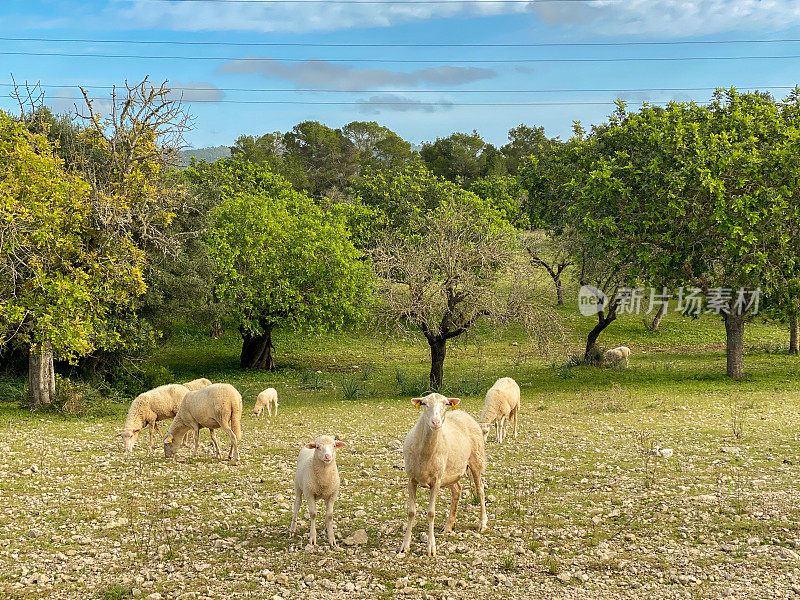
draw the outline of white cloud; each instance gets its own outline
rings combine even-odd
[[[317,86],[342,90],[358,90],[379,87],[405,85],[416,85],[424,83],[455,85],[473,82],[497,77],[497,72],[491,69],[471,67],[440,66],[405,72],[382,69],[360,69],[341,63],[335,63],[323,60],[311,59],[300,62],[289,62],[268,58],[261,59],[235,60],[220,67],[218,73],[259,73],[268,78],[275,78],[306,86]]]
[[[534,13],[548,23],[570,25],[580,28],[590,28],[596,34],[671,37],[685,37],[718,33],[729,31],[752,31],[766,29],[779,30],[800,24],[800,4],[795,0],[658,0],[601,0],[597,2],[567,2],[541,3],[534,6]]]
[[[225,98],[225,93],[212,84],[205,82],[193,82],[183,83],[175,81],[170,81],[167,86],[171,88],[170,98],[187,102],[218,102]]]
[[[448,110],[452,108],[453,102],[448,100],[426,101],[415,100],[410,98],[394,94],[384,94],[370,97],[370,98],[359,103],[359,107],[362,113],[371,114],[378,114],[383,111],[402,112],[421,112],[430,113],[444,110]]]

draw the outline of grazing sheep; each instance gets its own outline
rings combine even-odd
[[[622,346],[607,351],[604,353],[603,362],[606,364],[612,364],[624,360],[624,365],[626,369],[629,364],[629,358],[631,351],[628,347]]]
[[[294,482],[295,496],[293,519],[290,530],[291,536],[296,532],[298,514],[304,496],[307,501],[310,520],[310,545],[316,545],[317,539],[315,519],[317,514],[316,501],[322,499],[325,503],[325,522],[328,539],[331,547],[337,547],[333,530],[333,508],[339,492],[340,479],[336,462],[336,449],[345,446],[344,442],[336,440],[329,436],[320,436],[313,442],[306,445],[300,450]]]
[[[197,456],[199,444],[199,429],[208,428],[211,433],[211,439],[216,451],[217,456],[221,458],[220,448],[214,431],[219,427],[229,435],[231,444],[228,460],[233,459],[234,465],[239,463],[238,443],[242,436],[241,428],[242,400],[240,393],[230,384],[217,383],[186,394],[184,399],[164,439],[164,449],[166,458],[172,458],[184,443],[186,433],[191,429],[194,433],[195,440],[193,457]]]
[[[122,430],[118,435],[123,439],[124,451],[128,453],[132,452],[142,427],[149,426],[150,432],[150,448],[153,448],[153,434],[154,428],[161,436],[161,432],[158,428],[157,421],[174,417],[177,413],[185,396],[189,391],[185,386],[178,384],[167,384],[150,390],[139,395],[135,398],[128,411],[125,424]]]
[[[212,383],[211,381],[205,378],[199,378],[183,384],[187,388],[191,391],[195,391],[204,387],[211,385]]]
[[[275,417],[277,416],[278,398],[276,388],[268,388],[259,393],[254,408],[254,415],[261,416],[266,405],[269,417],[273,415],[272,410],[274,404]]]
[[[514,425],[513,435],[516,439],[517,432],[518,416],[521,395],[519,386],[511,377],[505,377],[497,380],[487,392],[482,413],[479,420],[485,441],[488,437],[492,422],[494,422],[497,442],[502,443],[505,438],[505,430],[509,421],[513,421]]]
[[[431,488],[428,509],[428,538],[427,555],[436,556],[434,525],[436,499],[441,488],[450,488],[451,494],[450,512],[443,533],[451,531],[455,522],[457,508],[461,492],[460,478],[470,469],[481,508],[479,527],[481,532],[485,531],[487,522],[482,475],[485,468],[485,454],[484,441],[479,424],[463,410],[447,411],[457,408],[460,402],[459,398],[449,398],[437,393],[432,393],[423,398],[412,398],[412,403],[423,410],[415,425],[404,439],[403,452],[408,485],[407,523],[404,538],[398,552],[407,553],[410,549],[410,542],[416,515],[416,492],[418,485]]]

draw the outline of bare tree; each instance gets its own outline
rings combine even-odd
[[[513,240],[509,231],[492,226],[475,213],[474,209],[452,202],[420,217],[416,230],[423,233],[409,236],[393,235],[384,240],[373,253],[374,267],[380,281],[382,301],[379,310],[381,319],[398,328],[412,327],[420,330],[428,342],[431,352],[430,387],[437,390],[442,384],[447,341],[468,332],[482,317],[498,325],[514,320],[521,321],[528,330],[535,330],[542,312],[537,310],[532,300],[532,290],[528,278],[520,273],[515,257]]]
[[[523,246],[527,252],[534,267],[544,269],[553,281],[556,293],[557,305],[564,305],[562,275],[565,269],[573,265],[572,248],[574,244],[572,232],[563,231],[559,234],[542,230],[538,230],[527,233],[523,240]]]

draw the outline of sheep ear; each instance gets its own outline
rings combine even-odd
[[[423,404],[423,398],[412,398],[411,401],[413,405],[417,408],[421,407]]]
[[[316,449],[317,447],[316,443],[312,442],[305,445],[305,448],[312,449]]]
[[[345,442],[337,440],[334,444],[335,447],[338,448],[346,446]]]
[[[461,401],[459,398],[448,398],[448,403],[450,406],[450,410],[458,408],[459,405]]]
[[[141,428],[137,429],[132,430],[132,434],[136,434],[140,432],[141,430]]]

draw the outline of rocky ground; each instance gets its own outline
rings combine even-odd
[[[800,444],[797,433],[800,394],[757,393],[733,400],[694,394],[637,396],[618,386],[593,394],[525,395],[520,435],[500,447],[490,437],[488,479],[490,530],[482,535],[477,530],[478,513],[470,487],[466,486],[454,534],[437,536],[440,556],[425,558],[425,526],[418,521],[410,555],[397,555],[404,524],[405,488],[401,442],[417,415],[406,399],[283,403],[279,417],[245,415],[241,465],[232,466],[213,457],[207,432],[202,433],[201,457],[193,461],[184,449],[178,461],[165,460],[160,447],[150,454],[144,439],[132,457],[124,457],[115,434],[123,419],[71,421],[20,413],[0,425],[0,598],[321,598],[800,598]],[[298,537],[289,537],[294,466],[300,445],[323,433],[336,434],[349,444],[338,455],[343,488],[335,513],[341,550],[331,550],[323,535],[317,548],[307,547],[308,517],[300,524]],[[441,493],[437,532],[444,523],[448,493]],[[477,414],[481,399],[465,400],[465,409]],[[427,489],[418,496],[422,508]]]

